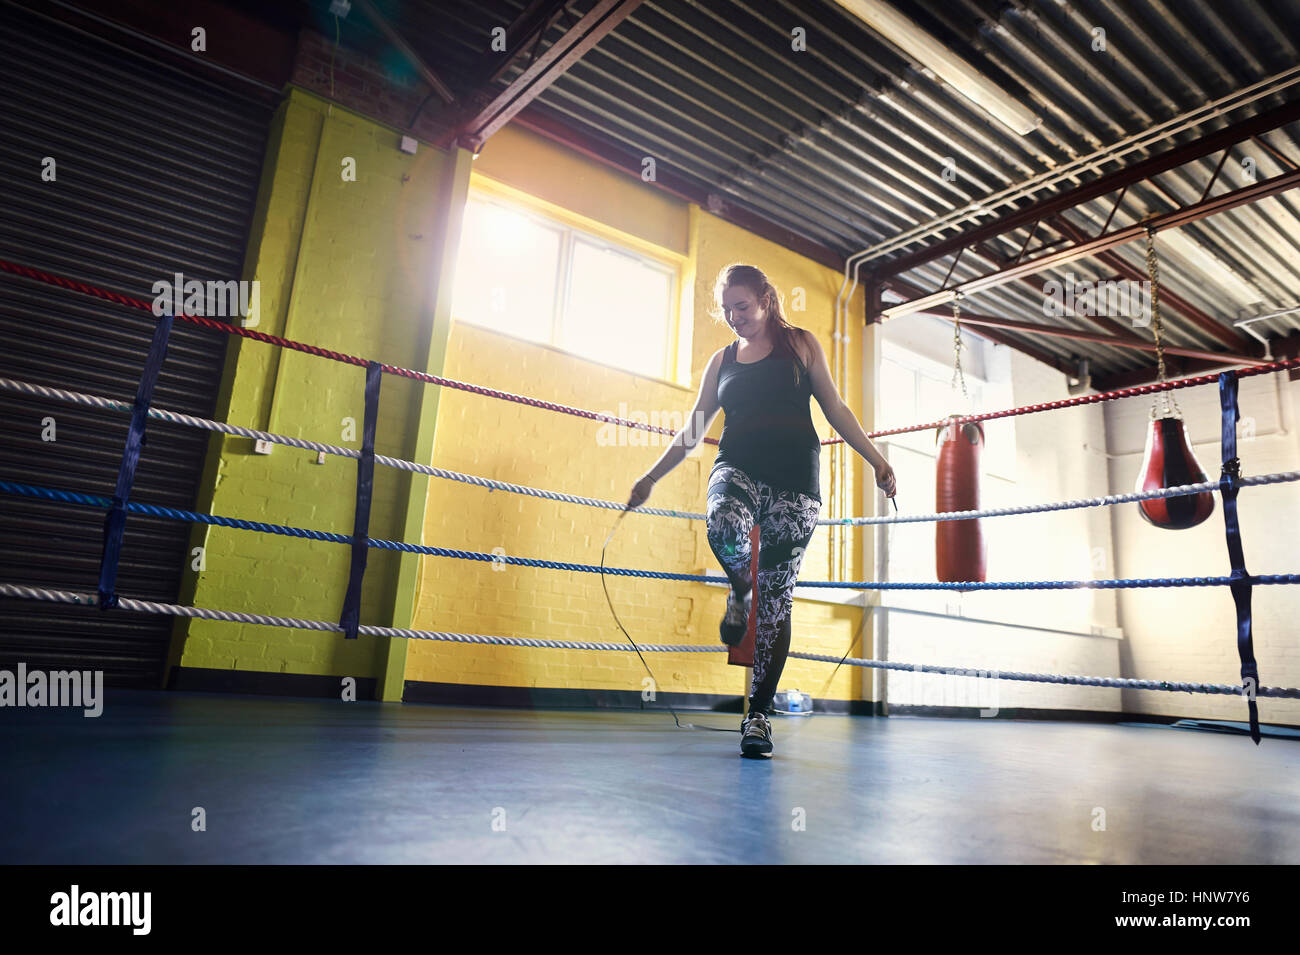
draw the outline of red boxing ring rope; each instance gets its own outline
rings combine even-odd
[[[872,438],[937,429],[954,420],[960,423],[990,420],[1156,393],[1217,382],[1218,374],[1208,374],[1008,409],[964,416],[927,423],[866,433]],[[383,363],[382,370],[387,373],[442,386],[590,419],[668,435],[676,434],[672,430],[604,415],[582,409],[492,389]],[[178,320],[219,332],[230,334],[365,368],[370,360],[186,313],[182,309],[174,317]],[[119,304],[152,312],[152,305],[140,299],[103,289],[27,266],[0,259],[0,270]],[[1300,358],[1230,370],[1232,374],[1240,378],[1300,367]],[[842,443],[842,438],[822,440],[823,445]],[[705,443],[718,444],[717,440],[705,437]]]

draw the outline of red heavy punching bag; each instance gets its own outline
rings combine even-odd
[[[1135,489],[1141,491],[1205,482],[1208,478],[1193,453],[1181,417],[1165,416],[1151,420],[1144,456]],[[1166,529],[1185,529],[1195,526],[1210,517],[1214,509],[1214,495],[1210,490],[1198,494],[1138,501],[1139,512],[1150,525]]]
[[[979,508],[980,457],[984,438],[982,427],[976,422],[957,423],[951,419],[935,433],[938,444],[936,483],[936,510],[940,512],[975,510]],[[942,582],[981,582],[986,579],[985,548],[980,519],[937,521],[936,528],[936,555],[937,579]]]

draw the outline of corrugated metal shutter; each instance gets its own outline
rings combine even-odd
[[[152,284],[177,272],[201,281],[239,279],[272,107],[249,94],[183,72],[4,3],[0,10],[0,257],[152,301]],[[154,325],[148,314],[0,272],[0,368],[6,377],[132,401]],[[103,669],[110,686],[158,686],[173,618],[0,598],[0,667]],[[0,475],[11,481],[112,496],[127,427],[127,416],[0,393]],[[80,506],[44,503],[0,493],[0,581],[86,592],[96,590],[104,511]],[[121,595],[175,603],[187,561],[188,523],[129,515],[117,589]],[[154,399],[155,406],[211,417],[228,337],[176,323]],[[206,432],[151,422],[132,497],[136,500],[192,510],[207,440]],[[41,181],[42,160],[49,155],[57,162],[57,181]],[[42,419],[54,418],[57,440],[42,441]]]

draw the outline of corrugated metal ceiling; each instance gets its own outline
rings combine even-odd
[[[1300,64],[1300,0],[1216,2],[1212,0],[1093,0],[1013,2],[998,0],[894,0],[893,7],[976,67],[1043,122],[1024,136],[1003,126],[834,2],[647,1],[541,94],[533,105],[639,169],[645,155],[690,182],[846,257],[1171,119]],[[1243,315],[1300,305],[1300,195],[1289,192],[1213,216],[1178,229],[1222,266],[1184,260],[1162,238],[1162,284],[1226,327]],[[448,83],[459,90],[490,67],[490,30],[511,23],[524,4],[462,0],[388,0],[376,4]],[[1220,158],[1213,154],[1128,189],[1111,222],[1118,227],[1199,199]],[[1042,280],[1072,273],[1080,279],[1117,277],[1116,264],[1090,258],[970,297],[963,307],[981,314],[1044,323]],[[1041,199],[1300,96],[1300,70],[1293,84],[1109,162],[1098,162],[1034,196]],[[1211,196],[1242,186],[1244,160],[1252,161],[1261,180],[1300,165],[1300,123],[1293,123],[1233,148]],[[1000,329],[1023,347],[1069,360],[1088,356],[1097,374],[1152,366],[1151,353]],[[1166,305],[1163,309],[1168,344],[1221,353],[1226,344]],[[1113,195],[1079,206],[1065,218],[1092,235],[1111,214]],[[902,276],[927,291],[939,288],[952,265],[951,255]],[[870,261],[876,267],[958,230],[951,224]],[[967,253],[951,273],[954,282],[992,271],[995,262]],[[1300,311],[1255,324],[1267,338],[1300,329]],[[1028,237],[1022,228],[984,248],[1009,261]],[[1115,254],[1145,272],[1143,249],[1133,242]],[[1030,247],[1059,240],[1062,234],[1043,226]],[[975,217],[980,223],[1025,204],[1026,198]],[[568,4],[568,22],[575,22],[595,1]],[[542,38],[543,50],[566,29],[562,18]],[[792,50],[793,29],[806,30],[806,50]],[[1240,332],[1240,353],[1259,354],[1253,340]],[[1074,328],[1099,331],[1088,319],[1065,319]],[[502,88],[523,69],[514,65],[496,84]],[[1105,30],[1105,50],[1095,50],[1096,28]]]

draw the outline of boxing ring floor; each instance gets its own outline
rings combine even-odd
[[[773,719],[776,759],[756,762],[738,757],[738,735],[676,729],[667,711],[541,710],[341,702],[199,693],[109,690],[102,716],[86,719],[79,708],[0,709],[0,747],[7,782],[0,792],[0,863],[85,864],[767,863],[1294,864],[1300,861],[1300,740],[1266,738],[1258,748],[1246,737],[1155,725],[832,715]],[[682,720],[727,727],[740,723],[737,715],[690,712]],[[206,810],[206,832],[190,831],[194,806]],[[1104,832],[1093,827],[1104,809]]]

